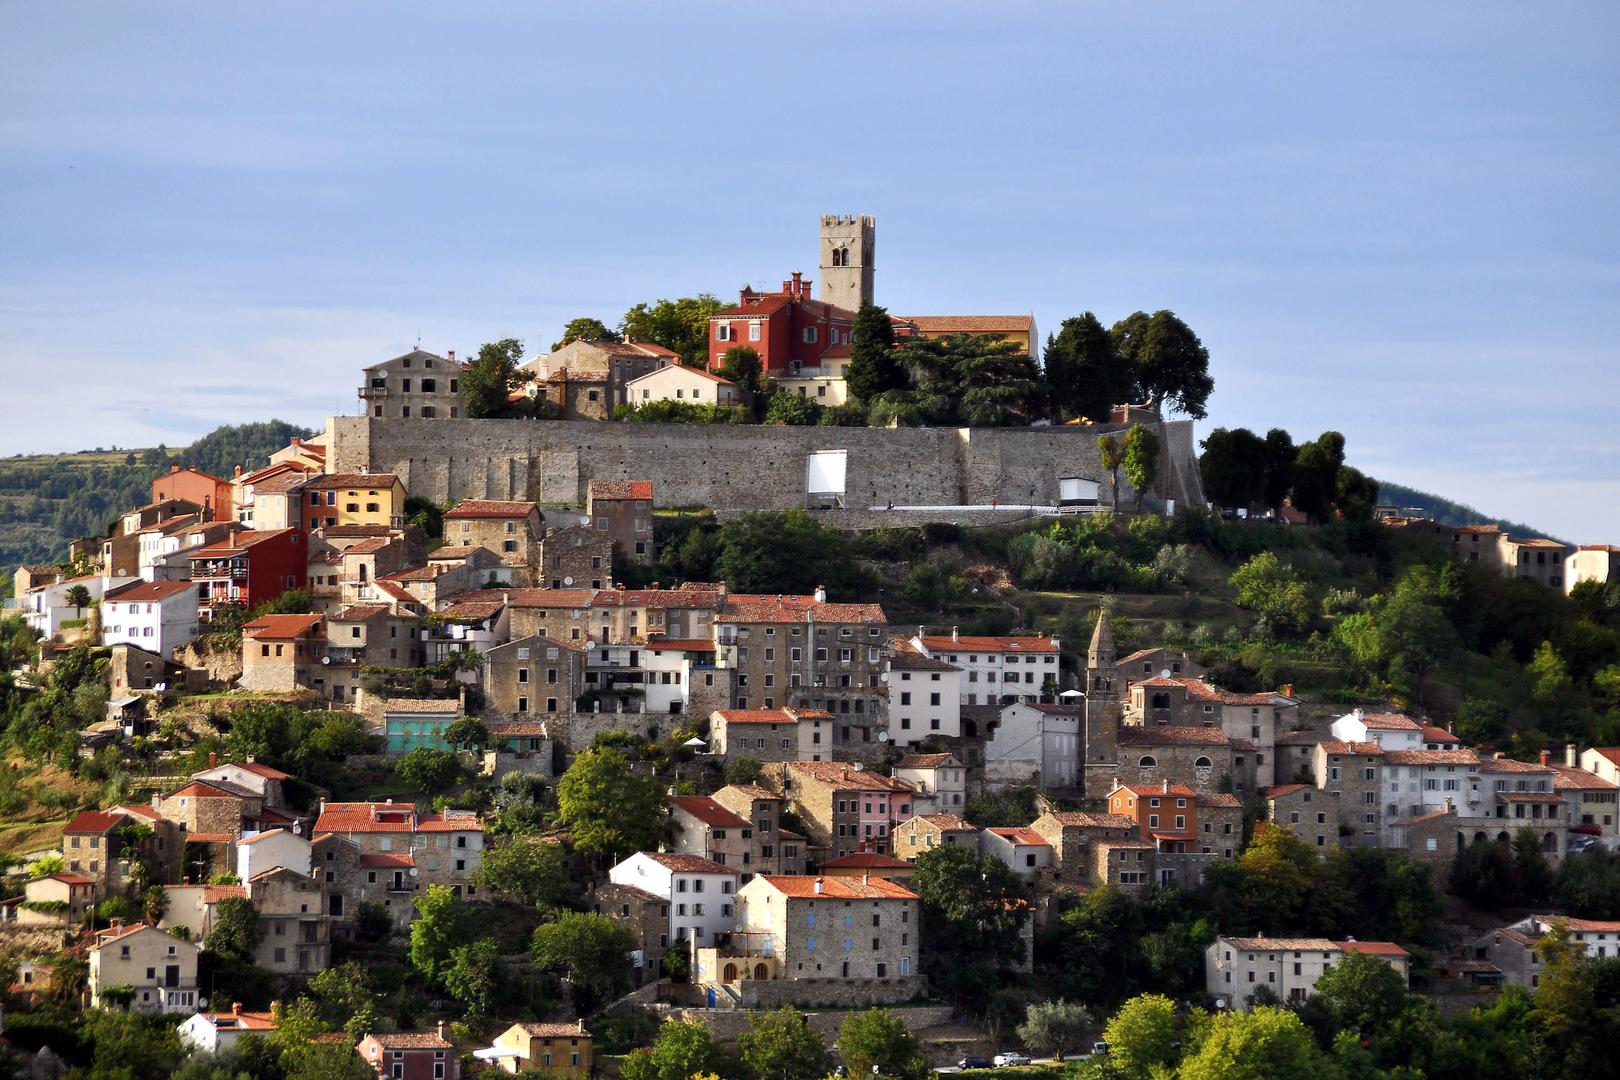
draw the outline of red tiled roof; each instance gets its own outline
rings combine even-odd
[[[849,764],[832,762],[791,762],[786,765],[787,772],[792,776],[816,780],[820,783],[847,790],[867,790],[911,794],[910,789],[898,781],[866,769],[859,769]]]
[[[446,713],[460,715],[462,705],[458,699],[410,699],[390,698],[383,701],[383,713],[418,714],[437,714]]]
[[[1193,789],[1184,785],[1170,784],[1167,789],[1163,784],[1121,784],[1115,790],[1123,789],[1139,797],[1162,796],[1167,795],[1181,797],[1196,798],[1197,794]]]
[[[204,1020],[215,1027],[217,1031],[246,1031],[261,1032],[278,1030],[272,1013],[266,1012],[237,1011],[226,1013],[203,1013]]]
[[[935,768],[941,767],[956,763],[954,756],[949,753],[933,753],[931,754],[911,754],[904,756],[895,762],[894,768],[918,769]]]
[[[556,1023],[520,1022],[514,1025],[531,1037],[546,1038],[577,1037],[591,1038],[590,1032],[584,1027],[583,1020],[576,1023]]]
[[[838,876],[827,878],[808,875],[760,875],[758,879],[789,898],[820,899],[889,899],[914,900],[919,898],[912,891],[885,878],[858,879]]]
[[[1361,722],[1369,729],[1382,730],[1397,730],[1422,731],[1424,727],[1403,714],[1391,713],[1363,713],[1360,718]]]
[[[505,601],[514,609],[581,609],[590,607],[598,589],[561,589],[515,588],[474,590],[460,595],[458,599],[462,601]]]
[[[382,853],[361,853],[359,863],[362,868],[375,869],[407,869],[415,866],[414,855],[407,853]]]
[[[1408,952],[1394,943],[1377,941],[1356,941],[1352,939],[1348,939],[1337,946],[1342,952],[1381,956],[1410,956]]]
[[[454,1050],[454,1045],[432,1032],[382,1033],[368,1033],[360,1041],[373,1040],[384,1050],[397,1049]]]
[[[1138,826],[1136,820],[1126,815],[1106,813],[1094,813],[1082,811],[1048,811],[1045,817],[1049,817],[1061,827],[1102,828],[1125,828],[1134,829]]]
[[[538,507],[533,502],[467,499],[443,514],[444,519],[521,519],[536,511]]]
[[[1194,727],[1182,725],[1158,725],[1151,728],[1126,725],[1118,729],[1118,744],[1124,746],[1155,746],[1180,745],[1231,746],[1231,741],[1220,729],[1212,727]]]
[[[1436,725],[1424,725],[1422,739],[1425,743],[1433,742],[1442,743],[1461,744],[1461,740],[1453,733]]]
[[[982,636],[964,635],[954,638],[949,635],[928,635],[920,639],[925,647],[932,651],[962,652],[1037,653],[1055,653],[1057,648],[1052,639],[1041,635],[999,636]]]
[[[245,885],[208,885],[203,887],[201,895],[203,904],[208,905],[215,904],[230,899],[247,899],[249,893]]]
[[[712,716],[718,717],[727,724],[795,724],[799,722],[799,716],[786,709],[724,709],[715,711]]]
[[[640,852],[643,856],[676,873],[727,874],[737,874],[735,869],[700,856],[682,853],[660,852]]]
[[[1050,847],[1049,843],[1038,833],[1026,827],[997,827],[984,830],[998,836],[1014,844],[1021,846],[1031,846]]]
[[[1497,792],[1496,796],[1503,801],[1513,803],[1559,804],[1564,801],[1563,797],[1553,792]]]
[[[822,870],[833,869],[880,869],[911,868],[912,864],[905,860],[874,852],[855,852],[820,863]]]
[[[1515,759],[1493,756],[1479,758],[1479,772],[1521,773],[1542,773],[1550,770],[1550,766],[1543,766],[1538,763],[1523,762]]]
[[[1590,771],[1579,768],[1560,765],[1551,765],[1554,772],[1554,789],[1571,791],[1592,790],[1612,791],[1616,789],[1616,784],[1605,780]]]
[[[712,641],[701,639],[669,639],[649,638],[646,643],[646,648],[653,651],[669,650],[674,651],[689,651],[710,652],[715,651],[716,647]]]
[[[601,500],[650,500],[654,498],[652,481],[648,480],[591,480],[588,485],[589,495],[592,501]]]
[[[76,873],[66,871],[43,875],[31,880],[55,880],[72,886],[95,885],[95,879]]]
[[[1370,741],[1359,742],[1328,739],[1318,743],[1326,754],[1349,755],[1386,756],[1386,753],[1378,743]]]
[[[899,320],[914,324],[921,333],[954,334],[958,333],[977,334],[995,333],[1027,335],[1034,326],[1032,315],[924,315],[920,316],[895,316]]]
[[[80,811],[64,828],[64,832],[70,834],[82,834],[103,835],[124,822],[124,815],[95,811]]]
[[[1198,805],[1200,809],[1209,808],[1216,808],[1237,809],[1241,807],[1241,803],[1235,795],[1224,793],[1212,793],[1198,796]]]
[[[243,631],[246,636],[254,638],[290,639],[302,636],[313,631],[322,622],[322,616],[318,614],[295,614],[293,615],[265,615],[252,620],[243,626]]]
[[[1592,920],[1559,915],[1534,915],[1536,922],[1550,924],[1558,920],[1563,920],[1570,931],[1580,932],[1620,933],[1620,921]]]
[[[1388,765],[1479,765],[1479,759],[1473,751],[1461,750],[1432,751],[1428,750],[1389,750],[1384,752],[1384,762]]]
[[[195,588],[191,581],[156,581],[154,582],[138,582],[123,586],[104,594],[103,601],[132,602],[160,602],[169,597],[184,593]]]
[[[674,807],[696,818],[708,826],[746,828],[750,825],[749,821],[718,803],[713,798],[704,796],[673,796],[670,801]]]
[[[242,553],[261,543],[294,533],[290,528],[281,530],[259,531],[250,530],[237,533],[234,542],[229,538],[203,547],[190,549],[184,552],[192,562]]]
[[[1309,789],[1310,785],[1294,783],[1275,786],[1266,789],[1264,793],[1268,798],[1278,798]]]
[[[344,473],[322,475],[310,481],[308,488],[322,490],[344,488],[365,488],[372,489],[392,487],[398,480],[397,475],[390,473],[367,474]]]
[[[358,603],[345,607],[330,617],[330,621],[337,622],[363,622],[370,619],[391,612],[389,606],[385,604],[376,604]]]
[[[718,622],[775,623],[802,622],[812,618],[819,623],[860,623],[886,625],[887,617],[880,605],[874,604],[818,602],[813,596],[783,596],[747,594],[728,596],[723,611],[715,616]]]
[[[977,828],[958,815],[945,813],[920,815],[907,820],[921,821],[943,831],[977,831]]]

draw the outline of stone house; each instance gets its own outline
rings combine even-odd
[[[755,845],[752,863],[758,873],[793,875],[804,873],[808,848],[807,837],[782,826],[782,820],[787,808],[787,801],[775,792],[755,784],[725,785],[710,796],[717,803],[752,823]],[[751,875],[745,875],[743,881],[747,881]]]
[[[129,1011],[146,1015],[189,1011],[195,1008],[198,998],[198,946],[189,941],[180,940],[146,923],[123,925],[115,923],[110,929],[98,932],[88,951],[88,986],[92,1007],[111,1008],[113,999],[104,995],[115,989],[130,988],[134,992],[128,1003]]]
[[[449,886],[456,894],[472,899],[478,894],[470,879],[480,864],[484,843],[483,821],[472,811],[448,810],[441,813],[421,813],[413,803],[323,803],[313,834],[331,833],[351,839],[359,846],[362,855],[410,856],[414,882],[419,889],[434,884]]]
[[[1277,734],[1291,727],[1298,715],[1298,703],[1286,695],[1273,693],[1241,694],[1223,691],[1198,678],[1159,676],[1135,682],[1130,687],[1125,723],[1150,728],[1168,726],[1196,726],[1220,728],[1230,739],[1249,745],[1256,783],[1262,787],[1274,785]]]
[[[444,514],[446,543],[455,545],[481,547],[497,555],[504,565],[529,571],[538,563],[538,545],[545,530],[538,507],[533,502],[467,499]],[[516,584],[531,585],[533,579],[527,578]]]
[[[1293,731],[1278,735],[1275,747],[1275,762],[1274,775],[1279,784],[1294,783],[1316,783],[1315,763],[1315,748],[1325,738],[1318,733],[1309,731]]]
[[[1326,852],[1339,847],[1338,808],[1325,793],[1312,785],[1300,784],[1286,784],[1265,789],[1269,820],[1290,830],[1300,840],[1319,849],[1320,856],[1325,858]]]
[[[959,846],[972,850],[979,849],[978,829],[956,814],[946,813],[934,813],[914,816],[895,826],[892,831],[892,850],[895,855],[912,860],[921,854],[938,846]]]
[[[886,663],[886,615],[878,604],[827,603],[824,590],[813,596],[730,595],[715,618],[716,665],[735,671],[734,709],[788,707],[824,710],[835,716],[832,749],[835,756],[875,759],[882,746],[876,735],[886,731],[880,678]]]
[[[804,843],[797,834],[787,833],[785,837],[779,826],[782,800],[761,789],[733,787],[728,798],[738,809],[732,809],[713,796],[672,796],[671,813],[674,829],[671,850],[678,853],[698,855],[713,862],[738,869],[743,884],[759,873],[777,874],[802,872]],[[766,797],[754,797],[753,790]]]
[[[146,879],[156,882],[170,879],[178,874],[183,855],[183,838],[177,825],[150,808],[130,805],[117,805],[102,811],[82,811],[67,823],[63,830],[62,849],[63,867],[68,874],[82,874],[91,879],[95,896],[100,899],[124,892],[134,876],[132,864],[137,861],[145,862],[151,871]],[[133,848],[129,845],[132,837],[147,830],[151,833]]]
[[[1118,731],[1119,778],[1128,782],[1152,784],[1166,780],[1187,786],[1200,793],[1214,793],[1229,779],[1234,792],[1254,791],[1253,754],[1236,743],[1217,727],[1165,725],[1149,727],[1123,726]]]
[[[1336,738],[1320,742],[1315,749],[1313,769],[1317,787],[1328,797],[1335,808],[1341,836],[1345,836],[1345,828],[1351,830],[1344,842],[1347,846],[1375,847],[1379,845],[1384,821],[1381,797],[1384,750],[1374,741],[1348,742]]]
[[[1100,843],[1130,842],[1138,839],[1138,826],[1135,818],[1119,814],[1046,810],[1027,827],[1046,841],[1053,851],[1052,862],[1059,880],[1072,884],[1089,884],[1108,879],[1095,877],[1096,862],[1092,850]]]
[[[587,485],[586,514],[591,520],[591,527],[605,533],[611,539],[611,557],[638,564],[651,563],[656,556],[653,532],[654,489],[651,480],[592,480]],[[690,373],[691,378],[704,380],[715,379],[716,383],[731,387],[727,380],[689,369],[680,369],[680,375],[675,375],[672,368],[652,378],[656,379],[678,378]]]
[[[871,851],[862,851],[821,862],[817,869],[817,874],[825,878],[858,879],[883,878],[907,885],[916,870],[911,861]]]
[[[589,903],[594,913],[608,916],[631,932],[635,942],[635,949],[632,955],[638,987],[656,979],[661,971],[661,961],[669,946],[670,901],[640,886],[614,883],[610,881],[595,886],[591,891]]]
[[[829,744],[833,717],[821,710],[767,709],[725,709],[712,712],[709,718],[710,752],[729,761],[738,758],[748,758],[764,762],[808,761],[821,760],[824,753],[830,757],[830,745],[818,747],[812,743],[812,736],[825,732]],[[809,730],[813,724],[817,731]]]
[[[323,910],[331,921],[334,932],[352,930],[362,895],[363,869],[361,865],[362,852],[359,844],[349,838],[328,834],[316,834],[311,844],[312,874],[321,884]]]
[[[1535,946],[1541,936],[1509,925],[1475,939],[1465,950],[1465,958],[1486,966],[1499,985],[1517,985],[1532,991],[1539,987],[1539,980],[1543,965],[1541,959],[1535,952]]]
[[[579,645],[532,633],[483,652],[483,685],[486,715],[499,715],[519,719],[537,714],[572,713],[574,704],[585,691],[584,679],[586,663],[585,653]]]
[[[290,812],[285,783],[293,777],[286,773],[258,762],[250,755],[245,762],[218,764],[216,755],[210,754],[210,768],[192,774],[192,779],[209,782],[223,780],[255,793],[262,799],[264,808]]]
[[[78,926],[96,905],[96,881],[82,873],[60,872],[31,879],[24,884],[24,892],[20,901],[6,901],[10,908],[4,910],[4,917],[22,927],[56,927],[65,929]]]
[[[1052,865],[1054,854],[1052,847],[1041,834],[1027,828],[986,828],[979,833],[979,853],[995,857],[1006,865],[1026,883],[1030,882],[1043,870]]]
[[[1018,701],[1033,703],[1060,688],[1060,640],[1039,635],[1017,636],[962,636],[954,626],[949,635],[916,635],[910,643],[925,655],[942,660],[962,670],[961,701],[963,705],[1003,705]]]
[[[594,1069],[592,1036],[582,1019],[572,1024],[524,1022],[514,1024],[496,1037],[491,1048],[474,1052],[474,1057],[492,1062],[502,1071],[513,1074],[533,1070],[551,1074],[591,1075]]]
[[[1566,746],[1566,764],[1551,766],[1555,772],[1554,789],[1566,800],[1566,816],[1572,828],[1581,827],[1581,831],[1596,830],[1596,835],[1613,836],[1620,830],[1620,808],[1617,804],[1617,785],[1590,771],[1575,766],[1575,747]]]
[[[718,947],[698,950],[695,969],[697,983],[727,987],[746,1004],[817,1003],[833,1000],[845,1005],[891,1003],[909,1000],[922,990],[919,962],[920,904],[917,895],[901,885],[880,877],[846,878],[759,876],[738,893],[738,929]]]
[[[1220,937],[1205,950],[1206,993],[1231,1009],[1243,1010],[1252,1006],[1254,991],[1263,985],[1284,1002],[1301,1002],[1311,994],[1321,977],[1350,953],[1373,955],[1395,969],[1407,982],[1411,958],[1405,950],[1391,942],[1358,942],[1352,939],[1340,943],[1318,938]]]
[[[453,350],[446,358],[419,349],[363,369],[363,379],[358,395],[369,415],[378,419],[453,419],[462,416],[464,401],[460,385],[462,366],[455,359]]]
[[[1185,652],[1161,647],[1156,647],[1137,651],[1116,660],[1116,670],[1124,688],[1133,683],[1166,674],[1170,677],[1203,680],[1207,675],[1206,669],[1192,661]]]
[[[320,632],[323,619],[319,614],[301,615],[265,615],[250,621],[242,629],[242,674],[238,683],[245,691],[289,693],[312,686],[324,651],[324,641]]]
[[[1387,846],[1406,852],[1410,861],[1429,866],[1433,881],[1442,882],[1447,880],[1455,854],[1464,847],[1462,823],[1454,806],[1426,814],[1404,818],[1390,824]]]
[[[575,589],[603,589],[612,587],[613,557],[613,542],[611,536],[584,525],[576,524],[548,530],[537,545],[534,580],[540,587],[554,590]]]
[[[857,765],[828,762],[792,762],[767,767],[767,775],[778,785],[809,835],[811,858],[818,861],[866,849],[886,853],[891,849],[890,830],[912,816],[913,792],[900,782]]]
[[[256,828],[263,819],[264,797],[258,793],[225,780],[191,780],[174,790],[152,797],[152,808],[165,819],[178,825],[183,833],[227,836],[233,841],[251,828]]]
[[[331,948],[331,922],[324,909],[322,882],[308,873],[282,866],[262,871],[246,882],[250,900],[257,914],[262,937],[255,954],[255,964],[277,974],[314,975],[330,966]]]

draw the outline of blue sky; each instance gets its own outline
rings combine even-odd
[[[359,368],[421,342],[436,352],[514,335],[543,350],[572,315],[617,316],[640,300],[778,281],[794,268],[816,276],[815,221],[822,212],[878,216],[878,301],[899,312],[1034,312],[1044,334],[1086,308],[1110,322],[1137,309],[1175,309],[1209,345],[1217,387],[1207,424],[1345,433],[1352,464],[1584,542],[1620,542],[1620,213],[1620,6],[1597,4],[670,4],[30,4],[0,3],[0,453],[183,443],[221,423],[355,412]]]

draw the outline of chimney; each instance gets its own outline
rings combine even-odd
[[[817,603],[827,603],[827,593],[824,585],[817,585],[813,594],[814,598]]]
[[[209,768],[212,769],[217,768],[218,764],[218,754],[214,751],[210,751],[208,756]]]
[[[441,1019],[437,1022],[436,1029],[437,1036],[441,1040],[448,1041],[448,1026],[445,1020]]]
[[[1446,796],[1444,800],[1445,811],[1449,813],[1454,810],[1454,801],[1452,796]]]
[[[813,886],[814,893],[818,895],[822,894],[824,890],[824,879],[819,876],[815,880]]]
[[[236,1002],[232,1002],[231,1009],[231,1013],[233,1016],[241,1014],[242,1009],[242,1003],[238,1001]]]
[[[1171,787],[1170,781],[1167,778],[1162,781],[1162,790],[1164,794],[1169,794]]]
[[[455,363],[455,349],[451,349],[447,351],[447,357],[450,362]]]
[[[178,460],[176,460],[171,462],[171,474],[177,473],[181,470],[181,466]]]
[[[233,475],[234,477],[239,479],[243,473],[243,468],[239,465],[235,467]]]
[[[1290,698],[1294,697],[1295,684],[1291,683],[1283,684],[1282,691],[1282,696]]]
[[[1546,767],[1550,765],[1550,751],[1544,749],[1539,752],[1539,763],[1542,767]]]
[[[960,641],[959,627],[954,625],[951,627],[951,639],[954,643]]]
[[[577,1030],[582,1034],[586,1031],[583,1018],[579,1018],[577,1021]]]

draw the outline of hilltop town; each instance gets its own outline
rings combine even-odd
[[[466,359],[420,349],[357,367],[359,411],[220,476],[175,457],[102,535],[76,539],[60,563],[20,565],[0,630],[7,872],[0,910],[7,1064],[21,1075],[276,1076],[812,1077],[1000,1068],[1143,1078],[1191,1063],[1219,1030],[1235,1041],[1283,1005],[1323,1043],[1297,1046],[1299,1069],[1385,1075],[1600,1075],[1620,972],[1620,550],[1439,523],[1377,502],[1377,484],[1344,464],[1344,438],[1217,430],[1197,448],[1190,423],[1211,391],[1197,338],[1167,311],[1106,330],[1088,312],[1042,344],[1031,316],[891,315],[874,302],[875,220],[832,215],[820,220],[820,299],[802,273],[639,336],[579,320],[551,352],[525,362],[510,338]],[[1506,1044],[1536,1048],[1517,1073],[1498,1060]]]

